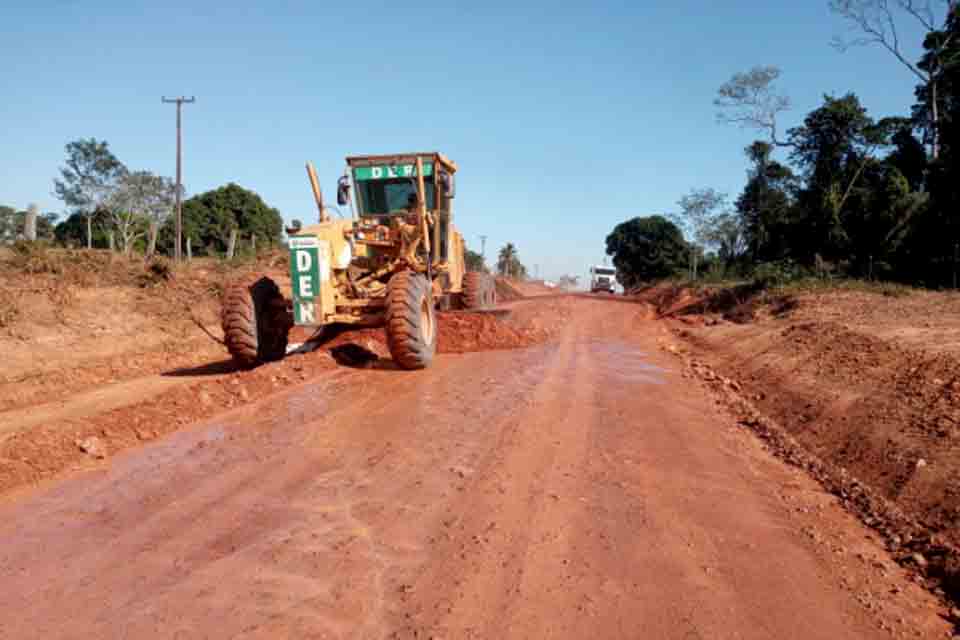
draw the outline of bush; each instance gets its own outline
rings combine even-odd
[[[753,283],[761,288],[778,288],[797,281],[810,275],[806,269],[791,260],[787,259],[778,261],[762,263],[756,266],[753,272]]]
[[[63,266],[54,252],[50,251],[50,244],[45,241],[33,241],[19,240],[11,246],[13,256],[10,262],[14,268],[25,273],[34,274],[48,273],[55,274],[62,274]]]

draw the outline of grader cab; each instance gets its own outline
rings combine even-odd
[[[463,238],[452,223],[457,165],[438,152],[408,154],[348,157],[345,174],[338,182],[338,205],[352,208],[351,218],[332,218],[324,204],[313,166],[306,165],[320,215],[318,224],[288,228],[290,259],[290,291],[285,296],[276,280],[263,276],[229,287],[224,297],[223,324],[226,346],[237,362],[246,367],[284,357],[288,333],[293,324],[317,328],[338,324],[385,328],[390,353],[397,365],[408,370],[427,367],[436,352],[437,309],[485,309],[497,303],[493,279],[488,274],[465,271]]]

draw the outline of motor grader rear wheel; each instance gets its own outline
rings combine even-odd
[[[480,272],[468,272],[464,275],[462,300],[465,309],[470,310],[486,309],[496,305],[496,293],[494,279],[488,274]]]
[[[288,336],[292,323],[285,301],[273,279],[264,276],[230,285],[225,292],[222,310],[222,326],[225,344],[235,362],[246,369],[265,362],[279,360],[285,355],[288,342]]]
[[[401,368],[410,370],[425,368],[430,364],[436,351],[437,335],[436,313],[430,284],[424,276],[410,271],[403,271],[393,276],[388,283],[386,306],[386,332],[388,347],[395,363]]]
[[[498,301],[497,296],[496,285],[494,277],[491,275],[487,275],[487,283],[486,296],[488,309],[496,306]]]

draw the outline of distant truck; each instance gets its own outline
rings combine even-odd
[[[615,268],[604,266],[592,266],[590,270],[591,279],[590,284],[590,289],[591,293],[604,292],[614,294],[614,283],[616,272]]]

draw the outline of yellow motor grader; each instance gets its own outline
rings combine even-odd
[[[308,162],[307,170],[319,212],[319,223],[307,226],[295,225],[287,229],[290,255],[290,291],[283,291],[276,280],[264,275],[227,287],[221,316],[225,343],[234,360],[246,367],[282,358],[287,350],[289,330],[295,325],[318,328],[340,324],[385,328],[388,346],[396,365],[407,370],[428,367],[435,353],[437,340],[436,309],[486,309],[496,304],[495,284],[490,274],[466,271],[464,240],[453,224],[456,164],[438,152],[347,157],[347,169],[338,182],[337,199],[340,206],[350,205],[356,213],[349,218],[332,219],[323,201],[314,168]]]

